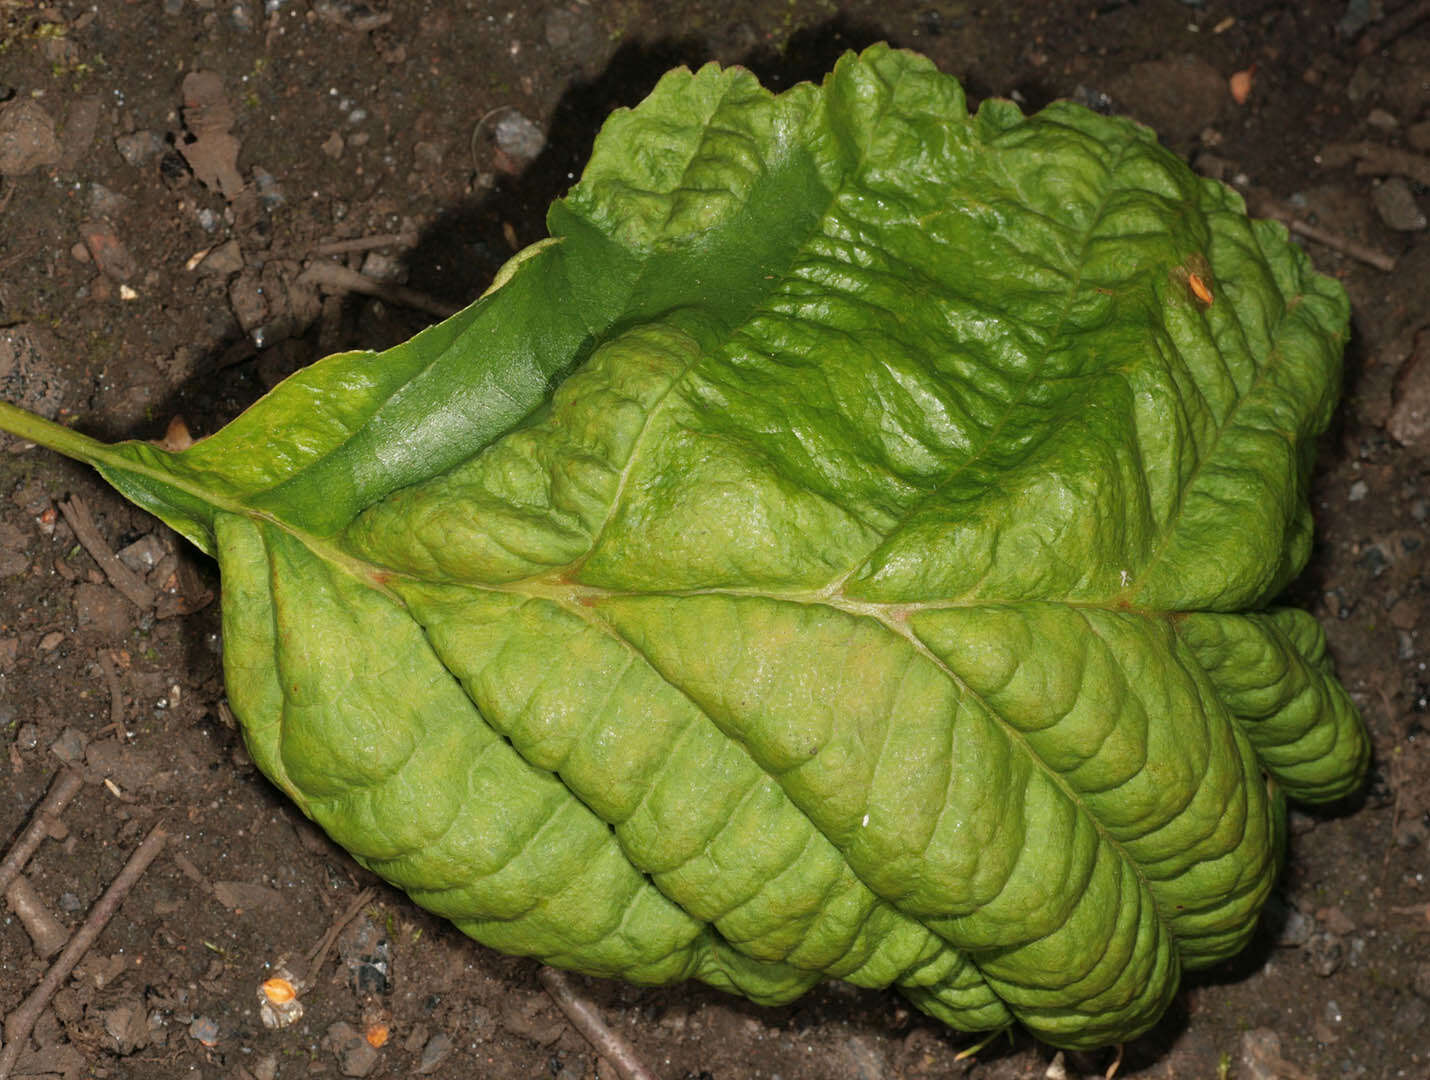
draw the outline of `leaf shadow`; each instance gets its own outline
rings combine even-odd
[[[552,110],[541,152],[516,173],[492,143],[492,124],[474,112],[471,145],[451,155],[451,166],[465,171],[467,194],[440,211],[401,259],[411,288],[455,309],[478,297],[499,269],[516,251],[546,236],[545,211],[578,180],[600,127],[613,110],[637,106],[667,71],[683,65],[692,69],[710,61],[747,66],[772,90],[780,91],[801,81],[819,81],[843,53],[891,38],[876,25],[838,15],[795,33],[782,46],[759,40],[756,30],[744,24],[724,28],[713,38],[674,35],[622,44],[598,73],[571,81]],[[102,438],[158,437],[170,416],[183,415],[196,435],[211,433],[229,421],[280,379],[330,353],[356,349],[385,349],[406,340],[434,321],[431,316],[351,293],[344,301],[338,326],[308,327],[295,336],[260,350],[233,328],[206,349],[187,378],[155,405],[142,431],[122,430],[96,415],[93,433]]]

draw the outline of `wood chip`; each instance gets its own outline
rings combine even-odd
[[[79,542],[101,568],[113,586],[137,606],[146,611],[153,608],[157,596],[151,588],[119,560],[97,529],[83,500],[75,494],[68,502],[60,504],[60,509]]]

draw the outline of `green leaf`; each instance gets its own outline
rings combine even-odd
[[[0,405],[0,425],[83,460],[220,559],[229,693],[258,766],[357,858],[484,943],[591,973],[659,984],[694,977],[763,1002],[787,1001],[828,976],[900,991],[949,1025],[983,1031],[1018,1020],[1050,1043],[1079,1048],[1127,1039],[1157,1021],[1186,969],[1217,963],[1246,943],[1282,859],[1283,797],[1338,799],[1361,780],[1368,742],[1307,615],[1268,606],[1306,560],[1310,451],[1334,404],[1348,303],[1274,224],[1248,221],[1234,192],[1195,176],[1144,128],[1061,103],[1031,117],[998,100],[969,117],[959,85],[920,57],[880,46],[843,58],[823,84],[771,95],[741,68],[670,72],[643,105],[608,120],[580,183],[549,212],[551,238],[520,254],[473,306],[394,350],[332,356],[285,381],[224,430],[178,454],[135,442],[111,447]]]

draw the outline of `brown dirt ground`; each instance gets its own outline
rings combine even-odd
[[[0,0],[0,96],[36,104],[58,132],[50,161],[0,188],[0,388],[6,398],[61,415],[96,435],[158,437],[176,412],[199,434],[213,430],[287,372],[331,350],[394,344],[431,319],[402,305],[288,289],[319,243],[386,233],[403,237],[366,266],[450,305],[470,300],[513,249],[541,237],[544,206],[571,182],[605,113],[635,101],[674,63],[745,62],[775,87],[822,74],[842,50],[883,39],[925,51],[978,96],[1014,94],[1032,107],[1066,95],[1141,117],[1202,169],[1399,260],[1391,272],[1308,242],[1318,266],[1346,282],[1356,310],[1343,407],[1323,446],[1315,493],[1319,544],[1292,598],[1318,615],[1375,742],[1375,770],[1364,794],[1343,807],[1293,815],[1289,868],[1262,936],[1243,957],[1189,983],[1165,1024],[1127,1049],[1121,1075],[1156,1077],[1430,1077],[1430,756],[1426,535],[1430,441],[1408,413],[1430,370],[1430,242],[1409,227],[1427,202],[1425,157],[1417,184],[1365,175],[1334,143],[1430,150],[1430,33],[1424,23],[1361,56],[1343,2],[922,3],[568,1],[108,0],[103,3]],[[75,1077],[290,1077],[341,1071],[332,1026],[385,1014],[393,1034],[369,1074],[502,1077],[610,1075],[544,996],[532,964],[487,952],[382,887],[306,996],[305,1019],[279,1032],[259,1024],[256,985],[282,957],[302,957],[369,878],[311,828],[252,768],[222,701],[214,567],[115,496],[88,470],[9,442],[0,458],[0,840],[17,834],[63,758],[82,760],[91,779],[27,871],[44,906],[72,928],[152,824],[167,820],[174,836],[39,1024],[30,1069]],[[942,1029],[887,995],[831,986],[789,1007],[766,1011],[697,987],[647,990],[580,981],[662,1078],[1053,1077],[1052,1052],[1019,1034],[956,1062],[970,1038]],[[184,75],[218,72],[239,149],[226,193],[204,186],[179,153]],[[71,493],[83,495],[107,543],[178,589],[144,612],[113,590],[55,507]],[[0,1015],[11,1011],[46,967],[8,909],[0,920]],[[223,181],[222,120],[211,108],[194,167]],[[495,131],[519,112],[547,136],[529,161],[514,121]],[[1247,103],[1232,101],[1225,78],[1256,64]],[[1102,1075],[1108,1054],[1066,1061],[1068,1075]],[[195,271],[190,256],[237,239]]]

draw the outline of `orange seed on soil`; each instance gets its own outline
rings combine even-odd
[[[280,977],[274,977],[267,980],[262,984],[261,988],[268,1001],[275,1005],[283,1005],[293,1000],[297,995],[296,988],[287,979]]]

